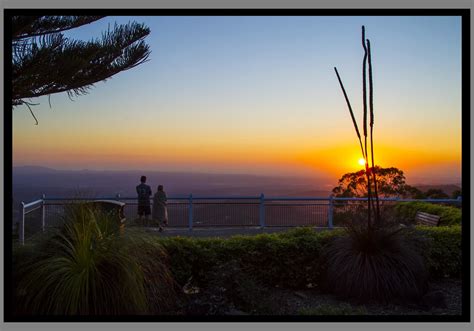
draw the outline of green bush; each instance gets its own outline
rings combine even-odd
[[[182,287],[191,280],[196,286],[203,287],[213,283],[209,275],[210,271],[231,261],[236,262],[240,270],[253,277],[255,282],[271,287],[275,286],[299,289],[306,288],[308,284],[319,286],[326,267],[321,256],[322,249],[332,238],[341,236],[343,230],[337,230],[317,232],[309,228],[299,228],[280,233],[264,234],[253,236],[236,236],[226,239],[178,237],[155,238],[164,247],[170,257],[171,270],[177,283]],[[461,269],[460,250],[460,227],[415,227],[428,237],[429,249],[424,251],[425,262],[431,277],[443,277],[445,272],[450,275],[455,277],[459,275]]]
[[[178,237],[157,238],[156,240],[164,247],[170,257],[170,264],[174,279],[178,285],[182,287],[189,282],[191,278],[196,285],[201,286],[206,277],[208,271],[218,264],[217,256],[221,250],[220,246],[224,242],[220,239],[208,239],[176,236]]]
[[[410,224],[415,223],[415,218],[418,211],[424,212],[440,216],[440,221],[439,226],[461,225],[462,215],[461,209],[454,207],[450,206],[438,205],[430,203],[422,202],[399,202],[395,207],[395,212],[398,219],[403,223],[404,222]]]
[[[461,233],[461,226],[456,226],[433,227],[427,226],[417,226],[416,229],[426,236],[430,241],[427,252],[425,252],[425,260],[431,276],[435,278],[446,277],[460,277],[462,268]]]
[[[292,288],[303,288],[309,283],[317,283],[320,268],[318,260],[321,247],[340,232],[339,230],[316,232],[309,228],[301,228],[288,231],[284,233],[264,234],[253,236],[235,236],[228,239],[213,239],[170,237],[162,239],[158,239],[171,257],[171,266],[176,281],[182,286],[192,277],[198,285],[207,283],[207,271],[230,260],[234,260],[238,262],[240,269],[254,276],[256,281],[272,286],[282,286]]]
[[[303,308],[298,311],[298,315],[307,315],[311,316],[322,315],[366,315],[367,311],[364,306],[358,307],[354,307],[349,304],[342,304],[333,305],[329,304],[322,304],[316,307],[307,308]]]

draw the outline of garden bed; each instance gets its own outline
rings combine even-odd
[[[323,253],[328,244],[344,235],[344,230],[318,231],[308,228],[300,228],[278,233],[234,236],[226,239],[216,238],[168,237],[156,236],[139,229],[128,229],[122,234],[108,226],[116,223],[92,218],[88,224],[75,221],[63,230],[69,237],[52,233],[37,243],[14,249],[13,270],[16,284],[12,304],[18,314],[104,314],[201,315],[221,316],[226,315],[411,315],[461,315],[461,227],[417,227],[412,230],[423,237],[423,260],[429,275],[429,292],[437,294],[430,301],[395,304],[391,296],[387,299],[392,304],[358,303],[324,292],[332,289],[327,280],[327,261]],[[75,293],[77,287],[62,283],[68,277],[83,277],[75,271],[85,265],[101,272],[93,274],[96,291],[106,291],[109,287],[99,286],[104,278],[116,288],[135,288],[127,298],[115,290],[99,297],[63,295],[52,296],[59,282],[64,293]],[[71,246],[71,253],[81,252],[80,259],[62,249]],[[44,310],[45,302],[55,310]],[[440,296],[445,304],[441,307],[437,303]],[[115,272],[112,278],[109,270],[113,265]],[[110,307],[104,313],[99,307]],[[70,301],[78,307],[72,306],[64,301]],[[45,282],[49,290],[43,291]],[[58,269],[65,262],[67,267]],[[100,298],[106,298],[108,306]],[[95,307],[87,306],[92,301]],[[138,302],[130,304],[132,298]]]
[[[260,289],[268,294],[264,297],[251,297],[251,293],[248,293],[249,297],[248,302],[237,304],[230,302],[214,293],[211,297],[200,293],[190,294],[186,297],[188,301],[182,304],[182,308],[176,313],[190,315],[288,315],[292,316],[305,315],[311,316],[330,315],[387,315],[391,316],[398,315],[462,315],[462,290],[461,281],[456,279],[444,279],[431,282],[430,287],[432,291],[441,292],[444,297],[445,307],[430,307],[424,304],[391,304],[369,303],[361,304],[353,301],[341,300],[333,295],[322,293],[319,289],[293,290],[275,287]]]
[[[341,230],[320,232],[309,229],[297,229],[281,233],[232,237],[228,239],[171,237],[158,239],[164,246],[171,258],[171,270],[176,280],[186,292],[178,312],[185,315],[360,315],[461,315],[460,240],[460,226],[435,228],[429,227],[417,227],[418,232],[426,236],[428,248],[425,252],[426,265],[430,272],[430,277],[428,294],[434,293],[434,297],[427,296],[423,301],[400,304],[360,303],[340,298],[322,291],[321,275],[324,273],[319,255],[323,246],[333,238],[342,234]]]

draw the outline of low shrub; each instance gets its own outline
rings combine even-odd
[[[254,276],[255,281],[263,283],[269,286],[279,286],[291,288],[305,288],[308,283],[318,284],[320,275],[319,256],[322,247],[333,237],[339,234],[340,230],[316,232],[309,228],[299,228],[282,233],[264,234],[253,236],[236,236],[226,239],[212,239],[171,237],[158,239],[171,257],[171,267],[176,281],[183,287],[192,276],[197,285],[208,283],[208,271],[217,266],[233,260],[237,262],[241,270]]]
[[[461,226],[456,226],[433,227],[427,226],[417,226],[416,229],[423,234],[426,238],[431,239],[427,250],[424,254],[425,258],[431,277],[435,278],[450,277],[461,277],[462,265]]]
[[[300,315],[307,315],[311,316],[324,315],[367,315],[367,311],[364,306],[354,307],[349,304],[344,303],[342,304],[334,304],[336,305],[328,304],[322,304],[316,307],[304,308],[300,309],[297,314]]]
[[[396,216],[402,223],[413,224],[415,223],[415,218],[418,211],[424,212],[440,216],[440,220],[439,225],[442,226],[461,225],[462,215],[461,209],[451,206],[438,205],[430,203],[424,202],[401,202],[396,204],[395,209],[394,207]]]
[[[189,282],[191,277],[200,287],[206,276],[207,271],[217,264],[216,256],[220,251],[219,247],[222,240],[214,239],[209,239],[182,237],[171,237],[154,239],[163,246],[170,258],[170,265],[174,279],[179,286],[182,287]]]
[[[326,263],[321,257],[322,248],[334,238],[343,236],[344,229],[317,232],[310,228],[299,228],[280,233],[264,234],[253,236],[235,236],[227,239],[209,238],[169,237],[156,239],[165,249],[170,257],[170,264],[173,277],[181,288],[192,278],[193,283],[200,287],[204,287],[212,283],[210,276],[210,271],[233,260],[242,272],[252,275],[255,282],[269,286],[277,286],[286,288],[303,289],[310,285],[319,287],[322,283],[322,277],[325,273]],[[417,226],[415,231],[403,241],[410,247],[419,242],[422,247],[413,247],[418,251],[422,251],[426,267],[431,277],[436,278],[447,276],[459,277],[461,269],[461,244],[460,227],[429,227]],[[427,242],[420,242],[420,235],[428,238]]]
[[[298,236],[293,233],[285,235],[270,234],[261,235],[254,237],[234,237],[225,242],[223,246],[223,250],[222,259],[227,259],[231,256],[235,257],[244,271],[253,275],[256,281],[264,283],[270,286],[274,286],[279,285],[291,288],[298,287],[303,287],[309,282],[315,282],[314,278],[318,276],[318,267],[317,262],[321,246],[322,236],[308,235],[301,231]]]

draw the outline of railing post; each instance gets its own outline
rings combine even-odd
[[[45,194],[42,194],[42,231],[44,234],[45,230]]]
[[[189,201],[188,218],[188,223],[189,231],[192,231],[193,225],[193,201],[192,194],[190,194],[189,197]]]
[[[263,229],[265,226],[265,200],[264,195],[262,192],[260,196],[259,214],[259,223],[261,228]]]
[[[25,245],[24,244],[25,237],[24,239],[25,232],[24,230],[25,228],[25,203],[23,202],[21,202],[21,207],[20,205],[21,213],[21,219],[19,233],[19,240],[21,245]]]
[[[334,206],[334,202],[332,194],[330,197],[329,195],[329,203],[328,220],[328,227],[329,229],[333,229],[333,222]]]

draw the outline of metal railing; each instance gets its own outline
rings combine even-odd
[[[303,197],[265,197],[263,193],[259,196],[226,196],[220,197],[204,196],[196,197],[191,194],[187,196],[170,196],[167,203],[169,226],[187,228],[191,231],[193,228],[206,227],[285,227],[308,226],[331,229],[338,226],[344,226],[344,218],[349,218],[363,208],[368,198]],[[112,197],[80,198],[63,198],[47,197],[43,195],[41,199],[28,203],[21,202],[18,235],[20,243],[24,243],[25,239],[37,233],[44,232],[46,228],[59,225],[65,212],[65,207],[70,203],[80,201],[105,200],[115,200],[125,202],[124,212],[127,219],[132,220],[137,218],[137,197],[122,197],[118,194]],[[460,196],[458,199],[413,199],[383,198],[379,199],[387,210],[397,202],[418,201],[436,203],[445,203],[459,205],[463,202]]]

